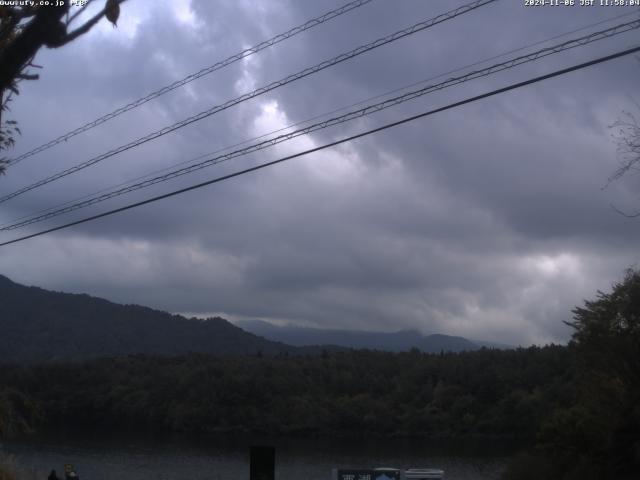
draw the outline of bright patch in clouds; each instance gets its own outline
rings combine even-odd
[[[297,164],[291,168],[298,170],[302,168],[317,181],[321,182],[339,184],[357,181],[359,176],[365,172],[360,163],[357,152],[348,143],[343,145],[321,150],[293,160]],[[277,101],[272,100],[261,105],[261,112],[254,120],[252,133],[258,137],[267,133],[274,132],[272,136],[277,136],[303,127],[306,125],[297,125],[293,127],[287,128],[292,122],[288,118],[286,112],[281,109]],[[287,156],[316,148],[320,145],[313,138],[313,134],[296,137],[289,141],[278,144],[273,149],[279,157]]]
[[[582,272],[580,270],[581,265],[578,256],[567,253],[561,253],[554,256],[544,254],[531,257],[526,257],[524,260],[525,265],[534,272],[546,276],[555,276],[559,275],[575,277]]]
[[[216,312],[229,318],[266,318],[297,324],[378,330],[410,328],[515,344],[568,340],[570,333],[561,321],[570,319],[572,308],[619,280],[625,268],[639,263],[640,220],[620,217],[609,205],[632,211],[639,209],[637,176],[600,190],[617,166],[610,128],[622,109],[636,109],[629,97],[637,92],[638,63],[631,57],[459,108],[141,208],[0,249],[0,273],[22,283],[75,292],[86,292],[120,302],[133,302],[174,312]],[[489,5],[243,103],[136,148],[2,205],[4,219],[21,217],[165,166],[169,158],[186,160],[213,149],[281,130],[290,124],[377,95],[409,80],[430,77],[526,43],[604,20],[612,14],[605,8],[575,8],[525,15],[520,2],[501,2],[499,17]],[[16,149],[23,153],[70,129],[105,113],[345,3],[341,1],[271,0],[267,1],[131,0],[123,3],[117,29],[105,21],[67,48],[40,51],[37,63],[44,65],[38,82],[27,82],[11,109],[22,130]],[[453,8],[448,0],[373,2],[189,84],[20,164],[0,179],[0,190],[7,192],[149,133],[398,29]],[[263,150],[246,161],[264,162],[297,153],[358,132],[427,109],[581,61],[595,52],[594,44],[481,80],[427,96],[420,105],[409,102],[360,121],[351,122]],[[230,162],[133,194],[139,200],[237,169]],[[634,31],[596,46],[610,52],[627,48]],[[135,201],[129,196],[77,212],[78,217]],[[105,2],[96,0],[84,17],[91,17]],[[52,219],[46,228],[66,222],[72,216]],[[0,232],[4,241],[24,232]],[[485,33],[499,31],[499,42]]]
[[[173,0],[171,3],[175,17],[176,17],[180,24],[196,29],[203,26],[203,22],[198,19],[191,6],[191,0]]]

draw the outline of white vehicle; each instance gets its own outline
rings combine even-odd
[[[444,480],[444,471],[439,469],[414,468],[408,469],[403,472],[403,479],[410,480],[436,479],[440,480]]]
[[[421,468],[412,468],[404,470],[395,468],[383,467],[369,469],[356,469],[352,468],[344,469],[332,469],[332,480],[444,480],[444,471],[439,469]]]

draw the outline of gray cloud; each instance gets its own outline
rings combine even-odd
[[[630,57],[450,111],[275,167],[102,220],[4,248],[0,253],[0,272],[18,281],[64,291],[87,292],[117,301],[200,315],[219,314],[232,318],[264,318],[324,326],[388,330],[411,328],[521,344],[566,341],[570,333],[562,321],[571,318],[570,310],[620,277],[624,268],[637,262],[639,223],[616,214],[609,205],[634,208],[640,188],[635,177],[602,188],[617,164],[609,127],[623,109],[630,107],[639,65]],[[205,120],[0,206],[2,222],[194,157],[422,79],[625,12],[598,7],[525,8],[518,2],[503,1],[370,53]],[[25,84],[12,112],[24,130],[15,152],[20,153],[138,97],[334,7],[340,2],[184,2],[158,2],[158,9],[128,1],[118,30],[104,24],[68,48],[40,53],[42,80]],[[351,48],[454,7],[450,1],[406,2],[376,2],[177,91],[14,167],[0,182],[4,193]],[[432,95],[385,112],[94,207],[93,213],[269,160],[481,92],[629,46],[633,33]],[[82,218],[86,210],[62,219]]]

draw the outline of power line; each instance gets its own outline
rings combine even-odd
[[[75,136],[92,129],[124,113],[191,82],[202,77],[221,69],[290,38],[298,34],[322,24],[371,2],[372,0],[354,0],[338,8],[325,13],[287,31],[244,50],[173,83],[134,101],[58,137],[8,161],[8,166],[13,165],[29,157],[33,156]]]
[[[513,84],[431,110],[354,135],[269,162],[226,175],[138,202],[95,215],[8,241],[0,243],[0,247],[15,243],[97,219],[148,204],[230,179],[309,154],[335,146],[391,128],[448,110],[453,109],[477,101],[513,90],[545,80],[556,77],[631,54],[640,51],[640,45],[632,48],[559,70],[524,81]]]
[[[457,77],[413,91],[314,124],[225,154],[210,158],[198,163],[121,188],[60,208],[49,211],[40,215],[32,216],[25,220],[2,226],[0,230],[8,231],[36,223],[92,205],[196,171],[217,164],[264,149],[283,142],[383,110],[417,98],[427,94],[472,80],[490,75],[530,62],[536,61],[547,56],[618,35],[640,27],[640,20],[635,20],[618,25],[524,55]]]
[[[625,17],[636,15],[636,12],[628,12],[596,22],[541,40],[465,65],[416,82],[399,87],[317,115],[293,123],[275,130],[258,135],[195,157],[160,169],[153,170],[147,173],[122,182],[50,207],[45,208],[29,214],[21,216],[0,225],[0,230],[14,222],[43,213],[52,211],[79,201],[132,183],[172,169],[178,166],[192,163],[212,155],[235,148],[309,122],[364,104],[368,102],[394,94],[439,78],[471,68],[505,56],[525,50],[581,31]]]
[[[498,0],[477,0],[428,20],[417,23],[412,26],[386,36],[320,63],[248,93],[166,127],[79,164],[1,197],[0,204],[24,193],[74,173],[115,155],[167,134],[227,109],[233,106],[271,91],[372,50],[457,17]]]
[[[56,205],[39,210],[33,213],[21,216],[0,225],[0,230],[14,222],[49,212],[108,191],[112,190],[172,169],[178,166],[189,164],[218,153],[235,148],[306,123],[364,104],[368,102],[394,94],[439,78],[471,68],[505,56],[525,50],[587,29],[625,17],[636,15],[636,12],[628,12],[596,22],[538,41],[516,48],[482,60],[471,63],[419,81],[408,84],[336,109],[299,121],[269,132],[235,143],[178,163],[159,169],[150,172],[131,179]]]

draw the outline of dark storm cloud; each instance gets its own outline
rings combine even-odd
[[[624,268],[638,261],[637,246],[640,223],[617,215],[609,205],[634,206],[639,186],[632,178],[601,189],[617,166],[610,126],[634,93],[639,65],[630,57],[464,107],[279,166],[92,223],[6,248],[0,254],[0,271],[18,281],[60,290],[88,292],[118,301],[201,315],[219,314],[232,318],[261,318],[335,327],[385,329],[411,328],[521,344],[566,340],[571,308],[619,278]],[[402,40],[241,105],[2,205],[2,221],[76,197],[411,83],[620,14],[624,10],[595,7],[524,8],[520,2],[502,1]],[[280,1],[267,2],[186,0],[179,2],[126,2],[118,30],[104,24],[66,49],[43,52],[37,60],[45,66],[41,80],[26,84],[13,110],[25,133],[19,142],[17,154],[119,106],[339,5],[337,1],[310,2]],[[12,168],[1,184],[7,192],[337,54],[450,9],[463,2],[378,1],[196,82]],[[629,46],[638,35],[636,31],[611,41],[568,52],[492,77],[450,89],[368,118],[179,179],[90,209],[94,213],[305,149],[390,121]],[[68,217],[81,219],[89,210]]]

